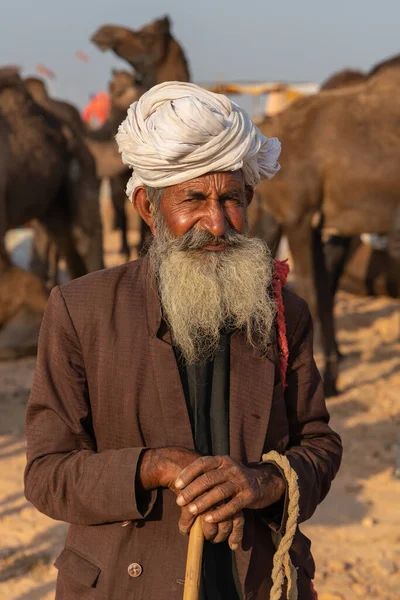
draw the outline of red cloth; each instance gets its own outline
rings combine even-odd
[[[314,587],[313,582],[312,580],[310,583],[312,592],[314,596],[314,600],[318,600],[318,595]]]
[[[82,114],[82,118],[84,122],[89,123],[95,118],[99,123],[100,125],[104,123],[108,116],[110,110],[111,104],[111,100],[109,94],[105,92],[100,92],[93,97],[83,110]]]
[[[281,261],[275,258],[275,270],[273,278],[273,287],[275,298],[277,305],[278,343],[280,351],[280,368],[282,385],[285,390],[286,386],[286,374],[289,356],[288,344],[286,334],[286,326],[284,308],[282,293],[282,288],[286,283],[290,268],[287,260]]]

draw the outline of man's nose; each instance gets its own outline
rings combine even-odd
[[[209,208],[206,215],[202,218],[200,224],[201,228],[208,231],[215,237],[223,236],[227,232],[228,225],[225,214],[223,208],[218,201],[211,206]]]

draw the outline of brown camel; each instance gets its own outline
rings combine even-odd
[[[167,81],[190,81],[188,62],[182,48],[172,35],[169,17],[164,17],[144,26],[136,31],[123,27],[106,25],[97,30],[91,39],[102,51],[111,50],[121,58],[125,59],[136,71],[136,85],[140,84],[142,93],[154,85]],[[116,206],[121,204],[121,192],[125,187],[125,182],[121,178],[111,180],[113,203],[120,218],[124,219],[125,215]],[[144,252],[147,242],[151,237],[150,231],[145,223],[141,220],[141,232],[139,246],[139,252]],[[126,108],[124,113],[118,124],[122,121],[126,114]],[[123,241],[123,250],[127,248]]]
[[[261,183],[257,191],[285,231],[294,257],[301,293],[307,299],[314,314],[319,314],[326,362],[325,385],[328,395],[336,392],[337,356],[333,322],[332,298],[329,292],[328,277],[322,250],[321,235],[322,226],[328,233],[351,237],[367,232],[395,234],[396,212],[400,196],[400,181],[398,177],[398,166],[400,159],[400,108],[396,100],[400,82],[400,69],[386,67],[363,84],[326,92],[300,99],[280,114],[264,122],[260,128],[265,135],[278,137],[282,141],[281,171],[273,180]]]
[[[158,83],[171,80],[182,81],[190,81],[190,76],[188,63],[183,50],[179,43],[175,40],[171,33],[171,25],[168,16],[158,19],[136,31],[125,27],[110,25],[103,26],[97,30],[91,39],[102,51],[111,50],[118,56],[128,62],[135,70],[138,79],[146,91]]]
[[[31,349],[35,344],[38,327],[47,296],[38,278],[12,266],[3,243],[6,231],[20,226],[33,219],[38,219],[55,242],[66,262],[72,278],[82,275],[88,271],[103,268],[102,251],[102,235],[98,201],[98,181],[95,175],[94,161],[83,143],[77,138],[72,130],[34,101],[17,72],[0,71],[0,341],[0,356],[13,356],[17,353]]]

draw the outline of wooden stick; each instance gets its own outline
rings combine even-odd
[[[202,559],[204,539],[202,528],[201,519],[197,518],[192,527],[190,533],[187,556],[184,591],[183,600],[199,600],[199,595],[200,583],[201,577]]]

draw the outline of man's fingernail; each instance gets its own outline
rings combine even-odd
[[[184,497],[181,495],[178,496],[176,501],[179,506],[182,506],[184,503]]]
[[[232,551],[234,551],[238,549],[238,544],[231,544],[230,546]]]
[[[195,514],[197,511],[197,506],[195,504],[191,504],[193,505],[190,505],[188,509],[191,514]]]
[[[213,522],[213,518],[212,515],[209,515],[205,517],[205,521],[209,523]]]
[[[181,479],[177,479],[175,483],[175,487],[178,489],[180,489],[184,487],[184,483]]]

